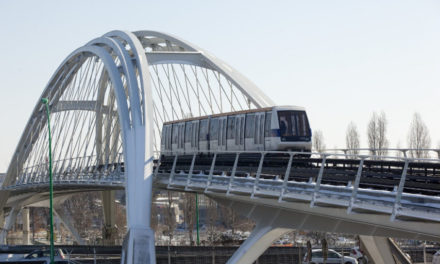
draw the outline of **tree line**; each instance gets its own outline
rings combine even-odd
[[[431,148],[431,139],[428,127],[427,126],[422,119],[420,114],[416,112],[413,116],[407,136],[407,146],[409,157],[416,158],[429,158],[429,153],[425,150]],[[387,154],[387,149],[390,149],[387,133],[388,120],[384,111],[378,113],[374,111],[367,125],[367,129],[366,134],[369,148],[372,155],[383,156]],[[348,151],[348,154],[359,154],[360,148],[360,134],[355,123],[353,121],[348,124],[345,135],[345,147]],[[316,129],[313,133],[313,137],[312,142],[314,150],[318,152],[323,152],[326,148],[322,131]],[[400,143],[398,143],[395,148],[397,149],[401,149]],[[440,149],[440,141],[437,147]]]

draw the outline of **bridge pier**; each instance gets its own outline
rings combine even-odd
[[[117,237],[118,232],[116,225],[116,214],[115,195],[115,191],[102,191],[103,214],[104,218],[103,236],[104,244],[107,245],[115,245]]]
[[[6,244],[6,240],[8,233],[12,226],[15,222],[17,216],[20,211],[21,207],[19,206],[14,206],[9,213],[5,221],[5,224],[0,234],[0,244]]]
[[[72,218],[70,214],[66,212],[65,211],[61,206],[57,206],[54,208],[54,212],[59,219],[60,219],[62,223],[71,233],[76,242],[80,245],[85,245],[85,242],[81,237],[78,231],[77,230],[74,226],[71,220]]]
[[[255,221],[256,225],[251,234],[227,262],[229,264],[239,263],[242,264],[251,264],[255,262],[273,242],[283,235],[294,230],[293,228],[289,227],[284,217],[280,217],[281,210],[269,207],[261,206],[250,206],[236,201],[232,202],[221,198],[214,197],[210,197],[218,202],[230,207],[235,211]]]
[[[22,243],[23,245],[27,245],[31,244],[30,239],[30,229],[29,212],[29,208],[26,207],[21,210],[22,215],[22,219],[23,229],[22,227],[23,233]]]
[[[377,227],[360,224],[355,224],[349,221],[345,221],[341,219],[326,217],[322,215],[307,214],[259,204],[257,202],[262,202],[265,198],[254,198],[246,201],[239,199],[242,197],[231,194],[228,198],[216,193],[206,193],[207,196],[226,206],[231,208],[236,212],[248,218],[252,219],[256,222],[256,226],[249,237],[239,248],[228,261],[227,264],[244,263],[252,263],[279,237],[288,232],[295,230],[311,230],[325,232],[342,232],[350,234],[362,234],[379,232]],[[361,246],[367,253],[369,263],[380,264],[407,264],[411,263],[404,254],[392,240],[386,237],[395,235],[399,238],[399,234],[388,230],[382,230],[376,236],[372,236],[364,235],[360,237]]]
[[[360,236],[360,246],[364,251],[368,258],[369,263],[378,264],[388,264],[392,263],[399,264],[411,264],[412,262],[405,255],[395,243],[392,239],[384,237],[366,236]]]

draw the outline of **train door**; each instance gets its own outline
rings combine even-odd
[[[244,150],[244,143],[245,145],[244,138],[244,133],[245,119],[245,115],[243,114],[241,115],[237,115],[235,119],[235,142],[236,150]]]
[[[191,145],[191,149],[193,153],[194,153],[198,152],[199,146],[199,120],[196,120],[191,122],[192,124],[192,130]]]
[[[185,131],[185,122],[182,122],[177,124],[178,130],[178,138],[177,142],[178,142],[177,146],[176,153],[181,154],[185,153],[184,152],[184,147],[185,147],[184,143],[185,137],[184,139]]]
[[[219,130],[218,141],[218,145],[217,150],[220,151],[224,151],[228,148],[226,148],[227,124],[227,116],[221,116],[223,117],[219,117]]]
[[[237,119],[236,116],[228,116],[227,119],[227,150],[232,150],[230,151],[236,150],[235,138],[236,134],[236,123]]]
[[[166,145],[166,136],[167,126],[163,126],[162,128],[161,135],[161,144],[160,148],[161,152],[165,152],[166,150],[165,143]]]
[[[184,144],[184,150],[185,154],[187,154],[191,153],[191,144],[192,130],[192,122],[185,122],[185,127]]]
[[[259,113],[255,113],[255,117],[254,136],[254,145],[256,150],[264,150],[264,126],[265,116],[265,112],[257,112]]]
[[[199,121],[199,142],[198,140],[199,146],[199,151],[202,153],[207,153],[209,150],[209,119],[203,119]]]
[[[171,142],[172,153],[175,154],[177,153],[178,146],[179,142],[178,138],[179,134],[179,128],[178,123],[174,123],[173,125],[172,123],[172,144]]]
[[[215,118],[211,118],[209,124],[209,150],[210,152],[214,152],[217,150],[218,146],[219,128],[219,118],[217,117]]]
[[[172,125],[170,124],[168,125],[164,125],[161,134],[161,152],[164,152],[164,154],[171,154],[169,153],[171,150],[171,136]]]
[[[256,150],[256,148],[254,144],[254,139],[255,119],[255,113],[248,113],[247,115],[246,113],[245,130],[244,136],[245,146],[245,150],[252,151],[252,150]]]
[[[265,113],[265,125],[264,134],[265,150],[276,150],[276,144],[275,140],[277,139],[276,134],[274,135],[275,134],[271,131],[275,131],[274,127],[272,124],[272,111],[269,111]]]

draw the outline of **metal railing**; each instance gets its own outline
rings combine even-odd
[[[106,183],[110,184],[115,183],[122,183],[125,181],[123,155],[124,154],[120,153],[115,156],[114,163],[104,162],[94,155],[93,156],[89,156],[53,161],[53,175],[54,183],[80,183],[85,184],[100,183],[98,184]],[[18,186],[40,184],[45,184],[49,182],[48,167],[48,163],[44,163],[24,168],[22,170],[16,178],[15,182],[8,186],[3,186],[3,188],[13,188],[14,186]]]
[[[266,151],[218,151],[210,153],[211,158],[209,166],[197,166],[197,160],[204,156],[199,153],[178,154],[168,153],[172,156],[161,155],[155,171],[156,178],[166,184],[166,188],[172,189],[177,187],[184,188],[185,191],[194,190],[205,192],[223,192],[227,195],[235,194],[242,195],[249,195],[251,199],[259,195],[266,197],[272,197],[280,202],[291,200],[301,200],[310,202],[311,208],[321,203],[347,207],[348,214],[357,209],[365,209],[390,214],[392,222],[401,216],[413,217],[426,220],[440,221],[440,197],[435,195],[418,194],[405,192],[405,185],[409,184],[408,174],[413,165],[426,164],[432,164],[434,173],[440,163],[438,159],[415,158],[383,156],[369,155],[326,153],[284,152]],[[364,173],[367,169],[365,163],[375,161],[379,169],[383,162],[395,161],[392,166],[401,166],[399,175],[394,175],[396,185],[389,189],[361,188]],[[330,158],[343,158],[357,165],[350,167],[350,174],[355,167],[356,171],[355,177],[342,186],[339,181],[336,185],[328,181],[324,182],[324,176],[329,168]],[[306,181],[299,181],[291,177],[293,160],[302,160],[306,163],[313,163],[317,173]],[[285,155],[285,169],[282,174],[278,168],[278,173],[272,177],[262,177],[269,154]],[[246,154],[259,154],[258,166],[243,175],[237,176],[239,159]],[[230,154],[230,165],[216,165],[219,155]],[[191,163],[179,164],[179,158],[191,156]],[[165,158],[172,159],[172,165],[165,168],[162,164]],[[340,166],[339,171],[344,172],[344,168]],[[309,154],[313,158],[308,158]]]

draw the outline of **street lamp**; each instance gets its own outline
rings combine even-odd
[[[50,263],[53,264],[54,262],[54,243],[53,216],[53,188],[52,167],[52,159],[51,140],[50,119],[49,101],[48,98],[42,98],[41,101],[45,106],[46,108],[47,120],[48,128],[49,150],[49,169],[50,191],[50,213],[49,211],[50,217]]]

